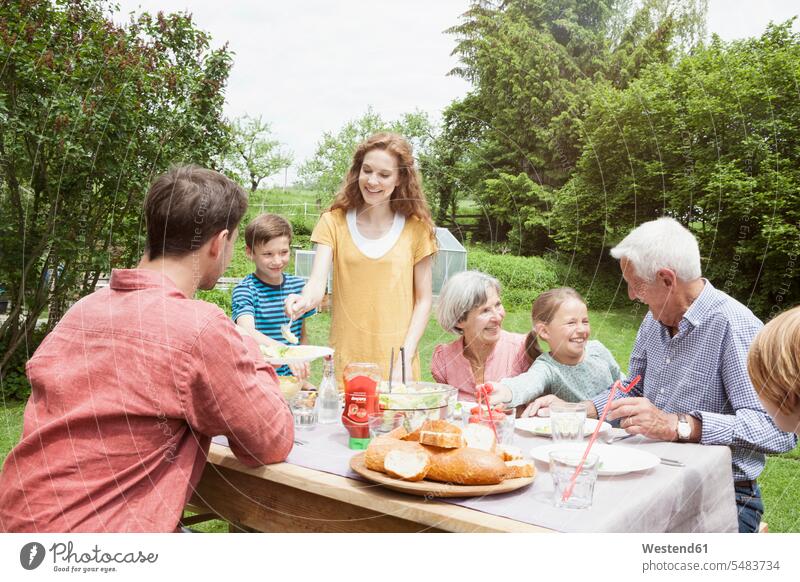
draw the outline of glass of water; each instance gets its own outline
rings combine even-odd
[[[564,493],[569,487],[571,480],[582,457],[582,452],[572,449],[556,450],[549,453],[550,472],[553,480],[554,490],[553,502],[556,507],[570,509],[586,509],[591,507],[599,466],[599,455],[592,453],[588,455],[577,477],[570,496],[567,500],[563,499]]]
[[[584,426],[587,415],[587,408],[585,404],[575,403],[558,403],[550,406],[551,431],[553,441],[581,441],[584,436]]]
[[[317,395],[316,391],[301,390],[290,399],[289,403],[294,419],[295,429],[310,429],[314,428],[317,422],[317,412],[315,404]]]

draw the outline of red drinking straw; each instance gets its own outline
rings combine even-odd
[[[497,441],[498,437],[494,419],[492,417],[492,409],[489,403],[489,395],[492,390],[491,386],[486,387],[485,383],[482,388],[477,391],[477,402],[479,409],[479,419],[482,420],[482,410],[481,397],[483,394],[488,410],[488,419]]]
[[[574,473],[567,488],[562,496],[562,501],[565,502],[569,499],[573,491],[577,478],[583,467],[590,451],[598,435],[604,421],[618,389],[625,393],[629,393],[632,388],[636,385],[641,378],[638,374],[625,388],[619,380],[613,384],[606,404],[588,444],[583,456]]]

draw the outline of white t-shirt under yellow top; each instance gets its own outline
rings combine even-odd
[[[405,340],[414,307],[414,265],[437,250],[427,226],[415,217],[396,217],[388,233],[379,239],[367,239],[359,234],[353,215],[349,225],[345,212],[339,209],[323,213],[311,236],[312,242],[331,247],[333,252],[333,287],[330,343],[333,348],[337,376],[340,380],[345,366],[353,362],[373,362],[379,365],[384,379],[388,379],[391,349],[395,347],[395,356]],[[415,353],[413,363],[413,379],[420,379],[419,359]]]

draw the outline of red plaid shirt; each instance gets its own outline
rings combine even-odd
[[[87,531],[174,532],[184,506],[201,475],[212,435],[226,435],[236,456],[249,466],[283,461],[293,445],[293,418],[280,392],[274,370],[264,362],[254,341],[242,337],[222,311],[208,303],[189,299],[167,278],[148,270],[114,270],[109,287],[96,292],[75,304],[42,343],[26,366],[33,391],[26,407],[22,439],[5,461],[0,479],[0,530],[47,532]]]

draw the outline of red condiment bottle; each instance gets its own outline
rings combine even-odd
[[[350,434],[349,448],[357,450],[366,449],[370,441],[368,416],[378,411],[378,402],[377,387],[380,380],[380,371],[378,365],[374,363],[351,363],[344,368],[345,405],[342,417],[342,422]]]

